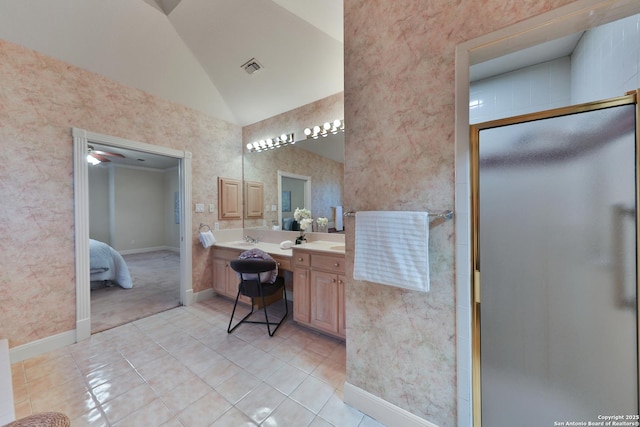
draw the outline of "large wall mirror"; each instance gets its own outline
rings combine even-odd
[[[296,207],[310,209],[314,218],[325,217],[330,221],[329,228],[333,226],[334,207],[342,206],[344,193],[344,131],[316,139],[304,139],[283,147],[256,152],[244,152],[244,181],[264,182],[264,217],[258,220],[244,217],[244,228],[283,226],[283,218],[292,217]],[[282,176],[303,179],[309,176],[310,186],[301,188],[308,188],[309,194],[295,194],[297,186],[289,187],[285,184],[284,190],[281,179]],[[301,203],[308,203],[310,206],[297,206]],[[307,202],[300,202],[306,198]],[[295,138],[300,139],[298,134]]]

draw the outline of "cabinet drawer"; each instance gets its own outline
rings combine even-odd
[[[276,256],[272,256],[278,265],[278,270],[286,270],[290,271],[292,270],[291,265],[291,260],[288,258],[280,257]]]
[[[295,266],[302,267],[309,267],[310,265],[310,254],[306,252],[304,252],[294,251],[293,259]]]
[[[214,257],[216,258],[228,260],[233,260],[238,258],[241,253],[240,251],[233,249],[228,249],[218,248],[214,250]]]
[[[344,261],[344,257],[329,256],[327,255],[313,254],[311,258],[311,266],[318,269],[327,270],[339,274],[344,274],[345,270]]]

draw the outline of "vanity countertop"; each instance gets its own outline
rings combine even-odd
[[[242,250],[249,250],[255,248],[260,249],[272,255],[288,257],[292,257],[292,249],[281,249],[279,243],[260,242],[255,244],[243,241],[232,241],[228,242],[217,242],[214,246]],[[292,247],[295,249],[325,252],[344,255],[345,251],[345,246],[343,242],[327,241],[314,241]]]

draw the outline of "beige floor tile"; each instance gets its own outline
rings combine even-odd
[[[221,384],[225,381],[242,371],[242,369],[226,359],[217,362],[204,371],[199,374],[207,384],[214,388]]]
[[[92,392],[98,402],[102,404],[139,386],[145,383],[144,379],[135,371],[131,371],[119,376],[111,379],[92,389]]]
[[[262,383],[237,403],[235,406],[255,422],[259,424],[263,422],[282,402],[287,397],[266,383]]]
[[[335,427],[334,425],[325,420],[319,416],[316,416],[312,422],[309,426],[310,427]]]
[[[183,365],[178,366],[172,366],[168,368],[157,371],[153,377],[147,380],[147,383],[159,394],[166,394],[170,391],[178,387],[185,382],[189,382],[200,381],[200,378]]]
[[[289,396],[313,412],[317,414],[322,408],[333,394],[335,389],[330,385],[312,376],[310,376],[302,382],[299,387],[294,390]]]
[[[70,419],[72,427],[108,427],[109,423],[108,422],[100,410],[96,408],[78,417]]]
[[[282,427],[287,426],[306,427],[312,422],[316,415],[298,403],[290,399],[285,399],[285,401],[260,425],[264,427]]]
[[[158,397],[157,395],[149,385],[143,384],[133,389],[128,392],[118,396],[102,405],[102,407],[110,423],[113,424],[117,422],[141,408],[145,406]]]
[[[36,392],[31,391],[31,405],[34,412],[46,411],[68,400],[80,401],[88,398],[88,404],[94,404],[87,407],[88,410],[92,408],[96,405],[92,401],[91,396],[83,382],[77,381],[70,381],[63,384],[56,385],[46,389],[40,389]]]
[[[158,426],[170,420],[173,416],[171,412],[160,399],[155,399],[148,404],[122,419],[113,426],[122,427]]]
[[[171,411],[176,414],[180,412],[190,405],[198,400],[203,396],[213,390],[210,386],[200,379],[198,378],[191,381],[187,381],[182,383],[177,387],[159,394],[164,403],[168,406]]]
[[[16,419],[18,419],[32,414],[33,412],[31,406],[31,401],[29,400],[23,400],[25,401],[18,402],[14,402],[14,410]]]
[[[27,382],[32,382],[46,376],[51,376],[55,375],[61,378],[63,378],[73,372],[78,370],[75,361],[71,355],[67,353],[67,354],[61,356],[53,359],[45,358],[41,363],[33,364],[25,362],[25,371]]]
[[[260,384],[260,380],[251,374],[240,369],[239,372],[235,375],[216,387],[214,388],[231,403],[235,404]]]
[[[376,420],[365,415],[362,420],[358,426],[359,427],[385,427],[385,425],[381,423]]]
[[[283,361],[267,353],[263,353],[259,350],[256,350],[261,352],[261,355],[249,364],[245,369],[260,379],[264,380],[270,376],[283,366],[286,364]]]
[[[363,418],[363,414],[357,410],[346,404],[336,395],[334,393],[322,409],[318,415],[332,424],[337,426],[346,427],[357,427]]]
[[[258,425],[252,421],[252,420],[236,408],[232,408],[228,411],[212,424],[211,423],[211,427],[228,427],[232,426],[237,427],[254,427]]]
[[[325,357],[311,351],[303,350],[295,355],[288,363],[308,373],[312,373],[325,359]]]
[[[89,386],[89,387],[93,388],[111,379],[126,373],[134,371],[133,367],[123,357],[117,359],[111,363],[100,368],[94,370],[85,375]]]
[[[224,413],[233,406],[221,395],[215,391],[211,391],[190,405],[176,416],[185,427],[197,427],[201,426],[205,427],[210,425]]]
[[[71,419],[77,418],[96,408],[96,403],[89,392],[87,392],[81,397],[73,397],[69,399],[49,405],[38,407],[33,406],[33,413],[52,411],[55,412],[60,412],[66,414]]]
[[[342,388],[346,379],[346,373],[344,367],[333,361],[329,359],[326,359],[310,374],[330,384],[335,388]]]
[[[18,417],[29,415],[37,410],[58,410],[70,416],[73,425],[82,427],[143,425],[172,427],[207,426],[291,426],[338,426],[381,427],[378,423],[342,402],[346,360],[345,343],[299,326],[289,318],[272,338],[261,325],[243,325],[230,335],[226,331],[232,303],[222,298],[213,298],[190,307],[180,307],[93,335],[88,339],[50,354],[12,364],[15,410]]]
[[[266,382],[287,396],[295,390],[309,375],[305,372],[289,365],[283,365],[269,377],[264,381]]]

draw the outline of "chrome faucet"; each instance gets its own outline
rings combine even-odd
[[[255,244],[259,243],[259,237],[255,238],[249,235],[246,235],[245,237],[245,241],[250,243]]]

